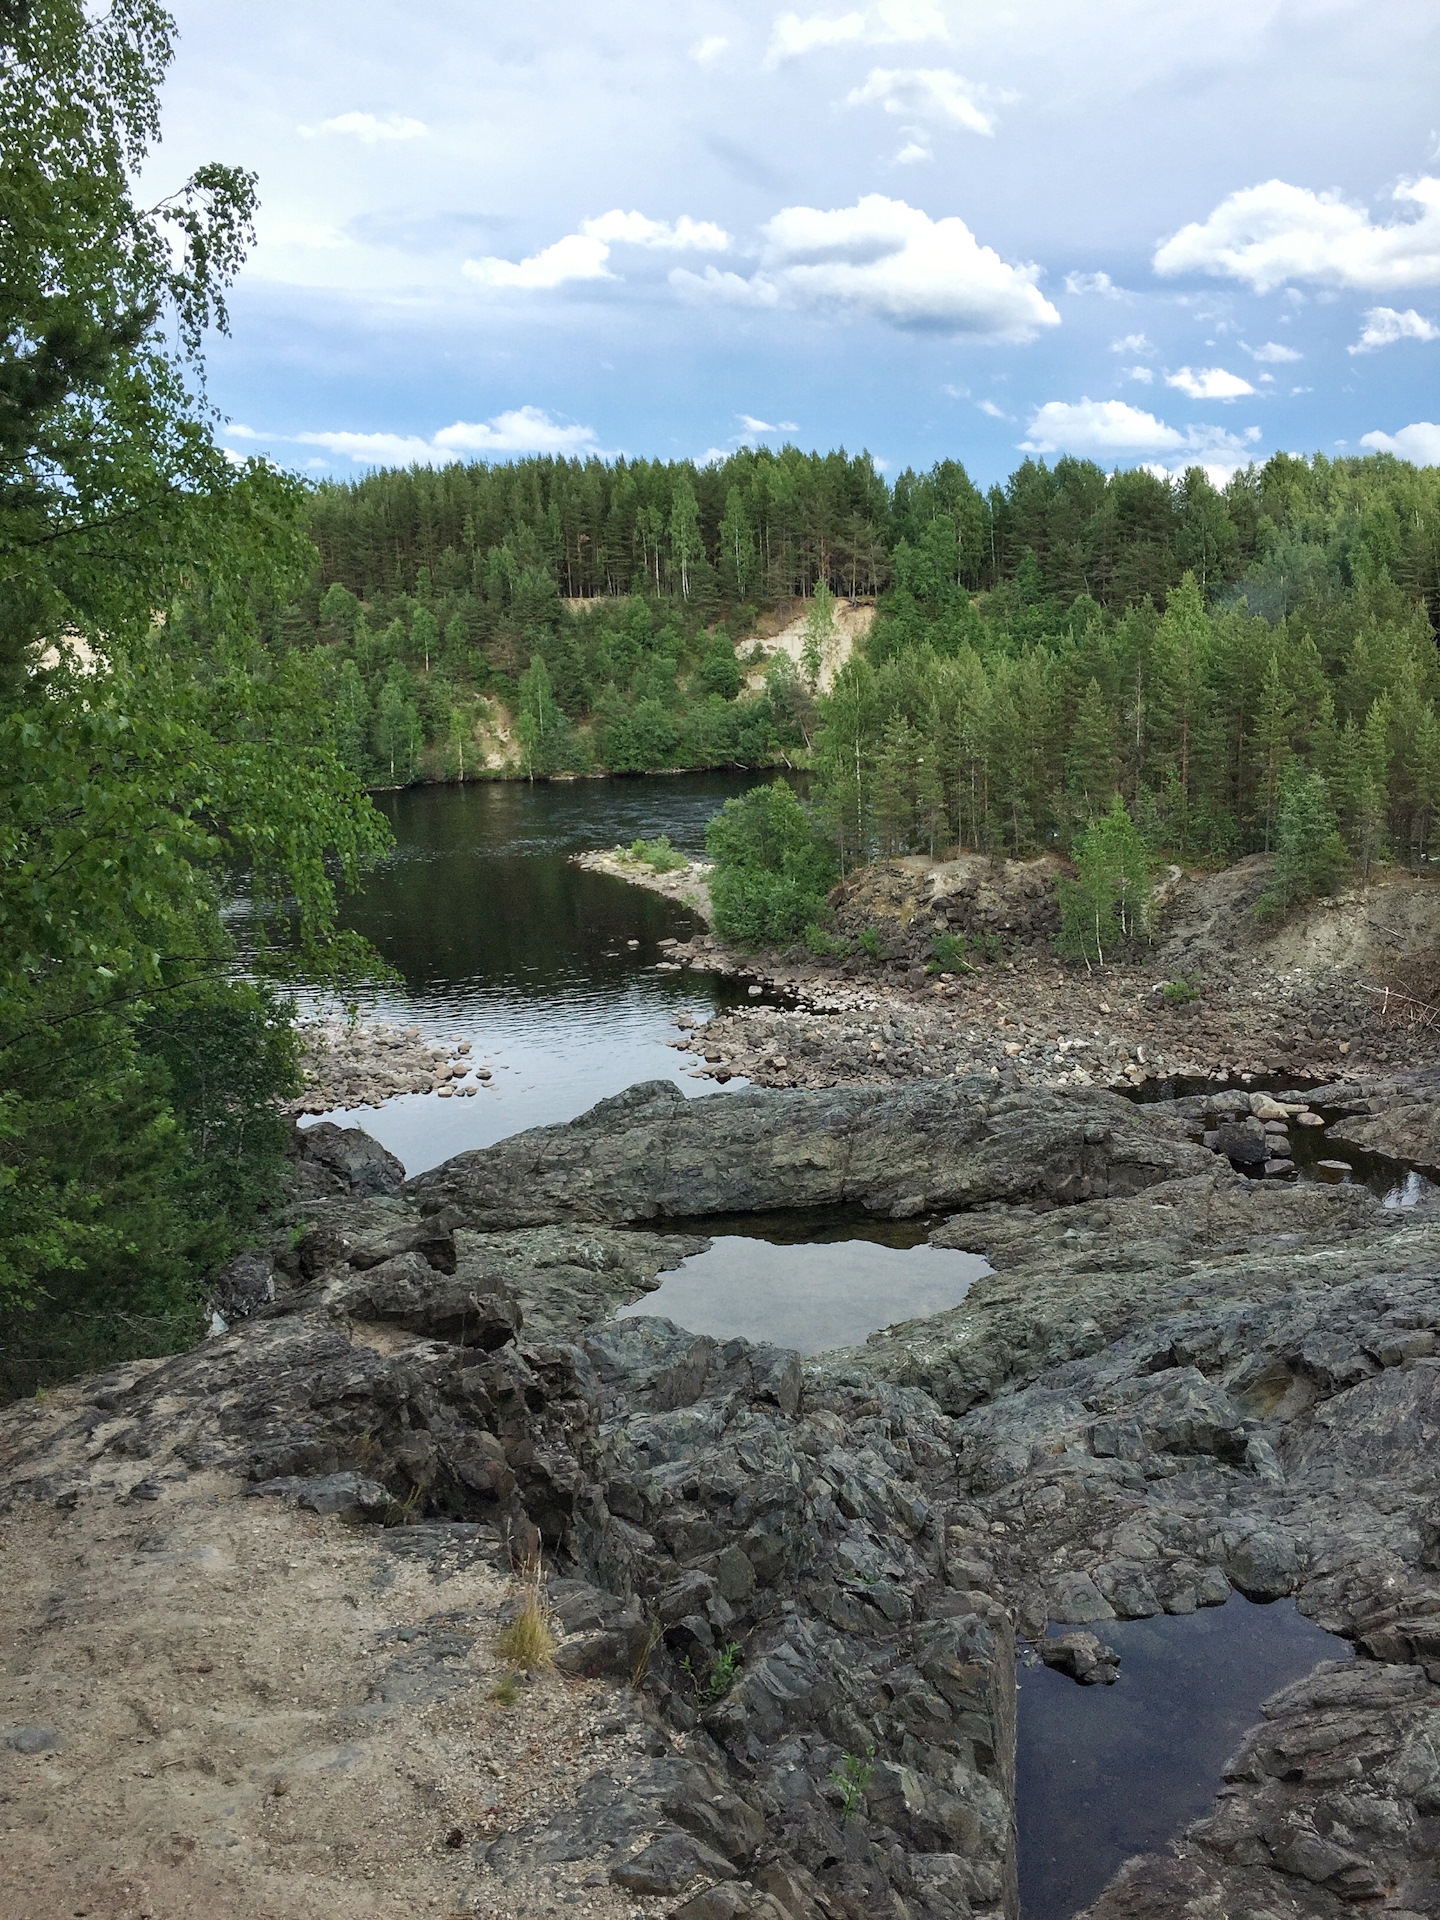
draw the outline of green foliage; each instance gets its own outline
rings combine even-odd
[[[926,970],[933,973],[955,973],[971,971],[966,956],[970,946],[965,936],[946,932],[938,936],[932,944],[931,957]]]
[[[1288,770],[1280,792],[1273,880],[1259,904],[1261,914],[1276,914],[1319,894],[1329,892],[1349,864],[1349,855],[1337,829],[1334,808],[1323,776],[1293,767]]]
[[[1099,819],[1075,845],[1076,880],[1058,883],[1062,927],[1055,943],[1069,957],[1105,965],[1105,951],[1145,933],[1150,887],[1150,862],[1143,841],[1119,794],[1115,793],[1110,812]]]
[[[830,856],[814,820],[789,786],[779,780],[732,800],[709,822],[706,847],[716,867],[710,882],[716,927],[725,937],[747,948],[786,945],[803,937],[807,925],[820,922],[834,874]]]
[[[827,583],[822,580],[817,584],[803,628],[802,662],[805,678],[812,692],[816,689],[825,663],[836,636],[834,597]]]
[[[689,866],[687,857],[674,848],[668,836],[663,834],[648,842],[642,838],[632,842],[626,853],[626,857],[634,862],[646,865],[657,873],[675,871]]]
[[[725,1697],[734,1686],[743,1656],[739,1643],[730,1643],[719,1650],[713,1658],[700,1669],[693,1665],[690,1656],[685,1656],[681,1662],[682,1669],[690,1680],[697,1703],[704,1707],[712,1705]]]
[[[884,944],[879,930],[872,926],[863,929],[859,935],[857,943],[862,952],[873,958],[882,958],[884,953]]]
[[[1200,999],[1200,988],[1198,979],[1188,979],[1182,975],[1164,985],[1161,996],[1167,1005],[1176,1006],[1194,1003]]]
[[[842,937],[836,935],[819,922],[811,922],[804,928],[803,937],[807,949],[816,957],[829,958],[843,957],[851,951],[850,943]]]
[[[866,1746],[864,1757],[846,1752],[840,1767],[831,1771],[831,1778],[841,1790],[840,1818],[843,1826],[862,1808],[865,1794],[874,1776],[874,1746]]]
[[[389,839],[347,767],[366,731],[365,690],[333,676],[315,652],[259,643],[257,608],[285,608],[302,588],[309,560],[297,485],[257,462],[238,472],[213,442],[197,369],[203,328],[225,319],[223,292],[242,255],[253,201],[250,175],[208,166],[150,213],[135,208],[129,187],[157,133],[157,87],[171,51],[172,22],[151,0],[123,0],[100,12],[59,0],[9,10],[0,33],[0,156],[7,214],[0,227],[0,1046],[0,1373],[11,1392],[120,1352],[165,1350],[193,1334],[202,1272],[255,1232],[257,1211],[275,1199],[283,1135],[275,1105],[296,1087],[291,1013],[266,980],[348,981],[370,964],[362,944],[336,930],[336,894]],[[220,908],[238,890],[246,899],[243,964]],[[361,628],[341,590],[323,601],[332,629]]]

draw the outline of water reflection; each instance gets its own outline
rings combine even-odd
[[[945,1311],[961,1303],[974,1280],[991,1270],[981,1256],[924,1245],[901,1247],[850,1237],[807,1244],[776,1243],[749,1235],[720,1235],[706,1252],[690,1258],[664,1277],[661,1287],[617,1316],[655,1315],[667,1318],[690,1331],[724,1339],[740,1337],[809,1354],[859,1344],[880,1328]]]
[[[1092,1902],[1122,1862],[1133,1854],[1164,1851],[1183,1826],[1207,1813],[1222,1782],[1222,1769],[1271,1693],[1310,1672],[1319,1661],[1349,1658],[1350,1646],[1298,1614],[1291,1600],[1256,1606],[1234,1593],[1223,1607],[1187,1616],[1097,1623],[1091,1630],[1121,1654],[1120,1678],[1112,1687],[1084,1687],[1038,1664],[1020,1671],[1017,1762],[1020,1894],[1023,1920],[1066,1920]]]
[[[666,833],[683,852],[703,854],[705,824],[725,801],[755,783],[749,774],[429,788],[379,796],[396,836],[395,852],[344,910],[345,922],[365,934],[402,977],[404,990],[376,996],[362,1005],[362,1018],[421,1025],[429,1036],[466,1038],[496,1072],[490,1089],[464,1102],[409,1095],[335,1119],[363,1126],[400,1157],[411,1174],[522,1129],[568,1119],[641,1078],[670,1077],[688,1094],[716,1092],[715,1082],[687,1077],[693,1060],[666,1047],[673,1015],[684,1006],[701,1018],[746,998],[744,987],[707,977],[656,972],[659,940],[692,935],[699,923],[690,911],[654,894],[574,866],[570,854]]]

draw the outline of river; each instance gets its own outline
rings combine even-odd
[[[362,1019],[420,1025],[428,1038],[465,1038],[495,1073],[489,1088],[472,1100],[443,1101],[424,1094],[394,1098],[379,1109],[328,1117],[365,1127],[417,1174],[458,1153],[534,1126],[569,1120],[601,1099],[645,1078],[669,1078],[689,1094],[716,1095],[716,1083],[687,1077],[694,1060],[665,1046],[681,1008],[701,1018],[746,998],[745,986],[713,976],[656,972],[661,939],[690,936],[700,924],[691,912],[645,890],[575,866],[572,854],[666,834],[680,851],[703,856],[705,824],[727,799],[744,793],[759,776],[727,773],[547,783],[500,783],[423,787],[378,796],[395,835],[395,850],[344,907],[344,922],[364,934],[400,977],[402,988],[376,994],[362,1004]]]

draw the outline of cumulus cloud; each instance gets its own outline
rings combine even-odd
[[[466,277],[493,288],[552,289],[568,282],[615,278],[608,265],[612,246],[620,243],[667,251],[725,251],[730,237],[714,222],[696,221],[686,214],[673,223],[653,220],[637,212],[617,208],[582,223],[579,231],[518,262],[496,257],[466,260],[461,268]]]
[[[600,452],[593,429],[582,425],[565,425],[540,409],[529,405],[501,412],[489,421],[476,423],[458,421],[426,439],[414,434],[338,431],[301,433],[291,437],[298,444],[323,448],[333,456],[365,465],[445,465],[467,457],[516,453],[586,454]]]
[[[1440,339],[1440,328],[1412,308],[1402,311],[1380,306],[1370,309],[1363,317],[1362,331],[1358,341],[1346,350],[1352,355],[1370,352],[1406,339],[1428,342]]]
[[[689,300],[755,307],[773,307],[779,303],[781,290],[761,273],[749,278],[708,264],[701,275],[678,267],[669,274],[670,284],[678,294]]]
[[[1274,341],[1263,343],[1259,348],[1252,348],[1247,345],[1243,348],[1256,362],[1264,364],[1294,363],[1303,357],[1297,350]]]
[[[1422,421],[1406,426],[1392,435],[1377,431],[1362,435],[1361,445],[1376,451],[1387,452],[1417,465],[1428,466],[1440,466],[1440,424]]]
[[[691,48],[691,58],[702,65],[715,59],[729,47],[730,42],[725,36],[711,35],[703,38]]]
[[[1141,332],[1128,334],[1111,341],[1111,352],[1151,356],[1157,351],[1145,334]]]
[[[1077,403],[1051,401],[1036,409],[1028,424],[1028,438],[1020,444],[1022,451],[1035,454],[1073,453],[1101,458],[1184,452],[1236,463],[1249,456],[1250,443],[1259,439],[1259,428],[1249,428],[1240,437],[1207,425],[1179,430],[1145,410],[1117,400],[1094,401],[1084,397]]]
[[[880,105],[889,114],[965,129],[981,135],[993,135],[995,120],[993,109],[981,101],[1001,99],[949,69],[888,69],[876,67],[845,99],[848,106]]]
[[[1165,377],[1167,385],[1178,389],[1192,399],[1228,401],[1255,393],[1255,388],[1246,380],[1221,368],[1194,369],[1187,366]]]
[[[703,277],[678,268],[669,277],[678,290],[688,296],[827,309],[916,329],[940,329],[999,339],[1027,340],[1040,328],[1059,324],[1058,312],[1036,287],[1038,268],[1005,262],[994,250],[980,245],[964,222],[954,215],[933,221],[924,211],[881,195],[866,195],[852,207],[827,211],[806,207],[783,208],[764,227],[765,247],[760,271],[748,278],[709,270]]]
[[[424,122],[394,113],[379,116],[366,112],[353,111],[326,120],[315,127],[299,127],[299,132],[308,139],[328,134],[348,135],[359,139],[365,144],[414,139],[425,136],[428,130]]]
[[[1335,288],[1386,290],[1440,283],[1440,178],[1426,177],[1396,186],[1392,198],[1414,215],[1388,223],[1374,223],[1368,210],[1348,202],[1337,193],[1317,193],[1275,179],[1227,196],[1203,222],[1190,223],[1158,247],[1153,260],[1156,271],[1165,275],[1194,272],[1240,280],[1262,295],[1295,280]]]
[[[1097,295],[1113,299],[1125,298],[1125,290],[1117,286],[1104,270],[1091,273],[1072,272],[1066,275],[1064,283],[1066,292],[1077,296]],[[1144,336],[1130,336],[1142,340]]]
[[[851,10],[839,15],[785,13],[776,18],[764,64],[770,70],[789,60],[826,48],[854,44],[894,44],[949,38],[942,9],[931,0],[880,0],[879,4],[864,11]]]
[[[1134,381],[1148,385],[1153,383],[1155,375],[1152,369],[1143,365],[1138,364],[1124,370],[1126,377]]]
[[[742,413],[737,416],[746,432],[750,434],[769,434],[798,431],[798,424],[792,421],[783,420],[772,424],[747,414]]]

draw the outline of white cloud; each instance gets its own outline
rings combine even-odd
[[[365,465],[445,465],[468,456],[516,453],[587,454],[600,452],[593,429],[579,425],[564,425],[539,408],[525,406],[502,412],[486,423],[455,422],[426,440],[420,436],[378,432],[305,432],[290,437],[300,445],[321,447],[334,456]]]
[[[955,215],[933,221],[924,211],[881,195],[866,195],[853,207],[827,211],[806,207],[783,208],[763,229],[766,243],[761,269],[747,280],[710,269],[703,277],[678,269],[671,273],[672,284],[689,296],[828,309],[912,328],[938,328],[999,339],[1025,340],[1039,328],[1059,324],[1059,314],[1035,286],[1038,268],[1008,263],[990,248],[980,246],[966,224]]]
[[[652,220],[638,212],[615,209],[581,223],[580,232],[565,236],[534,255],[517,262],[495,257],[464,261],[462,271],[467,277],[489,287],[519,289],[552,289],[568,282],[615,278],[608,265],[612,246],[620,243],[673,251],[725,251],[730,237],[716,224],[683,215],[673,223]]]
[[[1166,384],[1183,392],[1191,399],[1228,401],[1254,393],[1255,389],[1248,381],[1221,368],[1194,369],[1187,366],[1166,377]]]
[[[848,106],[881,105],[887,113],[966,129],[981,135],[993,135],[995,120],[994,113],[980,101],[992,97],[987,88],[977,87],[950,69],[894,69],[874,68],[863,84],[853,89],[845,99]]]
[[[737,417],[748,434],[769,434],[798,431],[798,426],[794,421],[782,420],[773,424],[741,412]]]
[[[298,129],[304,138],[313,138],[327,134],[351,135],[369,145],[390,141],[407,140],[425,136],[428,130],[424,122],[394,113],[380,116],[365,112],[352,111],[324,121],[317,127],[302,126]]]
[[[1440,328],[1422,316],[1413,308],[1402,311],[1380,306],[1370,309],[1365,315],[1360,340],[1346,350],[1352,355],[1370,352],[1406,339],[1428,342],[1440,339]]]
[[[970,388],[954,384],[944,384],[941,390],[949,397],[956,399],[970,399]]]
[[[570,234],[534,255],[517,262],[495,257],[464,260],[461,271],[467,277],[491,288],[552,289],[570,281],[614,278],[607,266],[610,249],[605,241],[579,234]]]
[[[917,129],[895,156],[896,164],[907,165],[933,161],[934,155],[923,134]]]
[[[730,43],[726,36],[712,35],[703,38],[691,48],[691,58],[699,63],[704,64],[716,59],[729,47]]]
[[[725,251],[730,243],[728,234],[714,222],[693,220],[689,215],[683,215],[673,223],[652,220],[635,211],[626,212],[616,208],[599,217],[585,220],[580,229],[582,235],[610,243],[625,243],[667,250]]]
[[[1066,292],[1077,296],[1098,295],[1113,299],[1124,299],[1126,290],[1117,286],[1103,270],[1092,273],[1073,272],[1066,275],[1064,283]],[[1132,336],[1132,338],[1143,338],[1143,336]]]
[[[1417,465],[1428,466],[1440,466],[1440,424],[1429,422],[1416,422],[1401,429],[1393,435],[1377,431],[1365,434],[1361,440],[1361,445],[1376,451],[1387,452]]]
[[[1156,350],[1145,334],[1141,332],[1128,334],[1112,341],[1110,350],[1117,353],[1122,353],[1152,356]]]
[[[884,0],[864,12],[854,10],[838,15],[813,14],[802,17],[792,11],[776,17],[764,63],[770,70],[790,59],[827,48],[856,43],[880,45],[949,38],[942,9],[931,0]]]
[[[1295,280],[1331,287],[1383,290],[1440,283],[1440,178],[1426,177],[1396,186],[1393,199],[1417,210],[1413,217],[1386,224],[1374,224],[1367,209],[1349,203],[1336,193],[1317,193],[1274,180],[1231,194],[1202,222],[1189,224],[1158,247],[1154,257],[1155,271],[1166,275],[1193,272],[1238,279],[1262,295]]]
[[[1191,453],[1233,463],[1231,469],[1249,457],[1250,444],[1259,438],[1259,428],[1248,428],[1240,437],[1209,425],[1178,430],[1149,412],[1117,400],[1095,401],[1083,397],[1078,403],[1049,402],[1036,409],[1028,424],[1028,438],[1020,444],[1021,451],[1037,454],[1067,452],[1101,458],[1167,453]],[[1194,462],[1184,461],[1177,471]]]
[[[1266,342],[1257,348],[1252,348],[1247,345],[1243,348],[1256,362],[1264,364],[1294,363],[1303,357],[1297,350],[1277,342]]]
[[[684,268],[673,269],[669,276],[670,285],[684,298],[695,301],[713,301],[742,306],[772,307],[778,304],[780,297],[778,286],[760,274],[747,278],[732,271],[722,271],[708,264],[701,275]]]
[[[992,418],[1001,421],[1011,421],[1014,417],[1005,413],[1002,408],[989,398],[980,400],[976,403],[978,410]]]
[[[1153,383],[1155,375],[1151,368],[1138,364],[1124,370],[1127,377],[1134,381],[1148,385]]]

